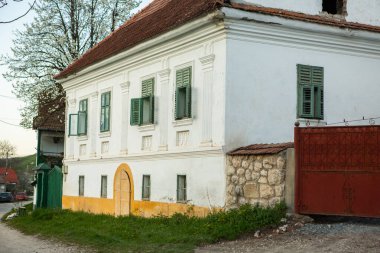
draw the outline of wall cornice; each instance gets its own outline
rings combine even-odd
[[[64,160],[64,165],[84,164],[89,163],[122,162],[136,161],[159,160],[163,160],[187,158],[202,157],[206,157],[215,156],[213,157],[223,156],[224,154],[220,147],[216,147],[214,148],[200,149],[195,151],[161,152],[155,152],[140,154],[129,154],[126,156],[119,156],[121,155],[103,157],[102,159],[98,158],[89,159],[73,160]]]

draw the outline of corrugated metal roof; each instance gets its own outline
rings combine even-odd
[[[272,154],[276,154],[289,148],[293,148],[294,147],[294,143],[290,142],[286,143],[270,144],[255,144],[238,148],[226,154],[231,155],[257,155]]]

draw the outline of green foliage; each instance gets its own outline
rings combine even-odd
[[[73,212],[65,210],[53,210],[43,209],[35,210],[32,215],[17,218],[8,222],[10,225],[29,234],[39,234],[45,237],[57,239],[91,248],[95,248],[100,252],[192,252],[198,246],[223,240],[230,240],[235,239],[242,235],[270,225],[278,224],[285,213],[286,208],[283,203],[267,209],[245,205],[238,209],[213,213],[204,218],[192,217],[181,214],[176,214],[169,218],[160,216],[149,219],[135,216],[121,217],[116,217],[105,215],[97,215],[80,212]]]
[[[35,167],[36,159],[36,155],[35,154],[31,155],[22,157],[16,157],[9,159],[9,167],[13,168],[16,172],[25,171],[27,167],[32,168],[34,165]],[[0,159],[0,166],[5,166],[5,159]]]

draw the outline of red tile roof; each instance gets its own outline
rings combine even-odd
[[[278,9],[235,3],[228,3],[228,0],[154,0],[152,3],[143,9],[120,27],[104,39],[65,69],[55,76],[56,79],[61,79],[73,74],[91,65],[101,61],[133,47],[143,42],[169,31],[201,16],[205,15],[222,7],[229,7],[241,10],[282,17],[284,18],[344,28],[362,30],[374,32],[380,32],[380,27],[349,22],[343,20],[339,20],[327,16],[311,15]]]
[[[90,65],[117,54],[140,43],[152,38],[199,17],[215,10],[221,1],[219,0],[155,0],[112,33],[94,47],[86,52],[83,56],[70,65],[64,70],[54,77],[57,79],[64,78]]]
[[[0,168],[0,177],[3,178],[3,183],[5,180],[5,183],[18,183],[18,178],[16,173],[13,169],[9,168]]]
[[[272,154],[276,154],[289,148],[293,148],[294,147],[294,143],[290,142],[288,143],[268,144],[255,144],[239,148],[232,151],[227,154],[230,155],[257,155]]]

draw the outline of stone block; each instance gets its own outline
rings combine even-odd
[[[286,162],[284,158],[280,156],[280,157],[277,158],[277,168],[281,170],[286,168],[285,167]]]
[[[244,169],[248,169],[249,165],[249,161],[247,160],[243,160],[242,162],[242,166]]]
[[[234,193],[235,186],[231,184],[232,185],[228,185],[227,187],[227,191],[228,195],[234,195],[235,191]]]
[[[261,176],[267,176],[268,174],[267,170],[261,170],[260,173]]]
[[[244,197],[250,199],[255,198],[259,198],[259,185],[255,183],[249,182],[244,186],[243,190],[244,192]]]
[[[234,175],[231,177],[231,181],[233,184],[237,184],[239,179],[238,176]]]
[[[284,193],[284,185],[279,185],[274,187],[275,189],[275,193],[276,197],[283,197]]]
[[[234,168],[237,168],[241,166],[241,158],[236,156],[234,156],[232,160],[232,164]]]
[[[235,194],[238,196],[242,196],[243,194],[243,190],[241,186],[239,185],[235,187]]]
[[[238,203],[241,205],[243,205],[247,203],[246,199],[243,197],[239,197],[238,199]]]
[[[237,175],[239,176],[243,176],[245,174],[245,170],[243,168],[239,168],[237,171]]]
[[[252,179],[251,174],[252,176],[252,172],[250,170],[246,170],[245,173],[245,177],[247,181],[251,180]]]
[[[254,172],[252,172],[251,175],[252,180],[255,181],[259,179],[260,177],[260,173]]]
[[[285,176],[283,172],[279,170],[275,169],[271,169],[273,170],[269,170],[268,175],[268,181],[270,185],[277,185],[281,184],[284,180]]]
[[[263,184],[267,184],[268,182],[267,178],[263,176],[261,176],[258,181],[259,183]]]
[[[275,205],[281,202],[281,198],[277,197],[273,197],[275,198],[271,198],[268,203],[270,207],[274,207]]]
[[[264,184],[260,184],[260,197],[264,199],[268,199],[274,197],[274,193],[275,195],[273,188],[271,186]]]
[[[235,168],[232,166],[228,166],[227,169],[227,175],[230,176],[234,175],[235,173]]]
[[[245,177],[240,177],[239,180],[239,185],[244,185],[246,181]]]
[[[254,170],[258,172],[259,171],[261,170],[263,166],[261,162],[257,162],[257,160],[254,164]]]

